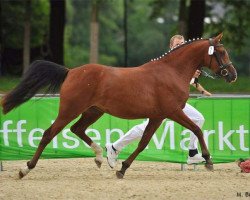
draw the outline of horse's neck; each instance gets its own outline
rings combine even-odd
[[[174,68],[175,71],[181,79],[188,83],[189,83],[198,67],[202,64],[203,61],[205,48],[200,45],[192,46],[188,46],[182,47],[169,55],[169,58],[166,57],[165,60],[166,64],[170,65],[171,68]]]

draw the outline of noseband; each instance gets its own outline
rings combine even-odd
[[[220,70],[217,74],[216,72],[217,75],[222,76],[224,77],[228,75],[228,71],[227,68],[232,64],[231,60],[229,63],[224,64],[222,61],[220,54],[216,51],[215,47],[219,47],[223,46],[223,44],[219,44],[215,45],[213,39],[210,38],[209,41],[210,46],[209,49],[209,55],[211,56],[210,58],[210,62],[209,69],[211,66],[211,64],[213,56],[214,55],[216,59],[218,64],[219,64]]]

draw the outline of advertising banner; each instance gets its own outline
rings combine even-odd
[[[209,150],[215,163],[230,162],[234,161],[239,158],[250,158],[250,138],[249,134],[250,124],[250,99],[246,98],[201,98],[199,99],[191,99],[187,102],[192,105],[203,114],[205,121],[202,131]],[[33,155],[45,130],[52,124],[58,113],[59,97],[47,97],[42,99],[34,98],[6,115],[0,114],[0,160],[29,160]],[[179,163],[185,163],[188,155],[188,150],[190,131],[170,120],[165,120],[154,135],[146,149],[136,158],[139,160],[176,162]],[[70,127],[78,119],[76,119],[62,130],[51,142],[46,148],[42,154],[42,158],[61,158],[92,157],[94,155],[90,147],[74,134],[70,132]],[[146,119],[134,120],[128,120],[120,119],[106,114],[87,129],[86,133],[98,144],[105,148],[105,143],[114,142],[123,135],[131,128],[136,125],[143,122]],[[123,150],[119,155],[119,159],[126,159],[133,151],[139,142],[134,142],[127,146]]]

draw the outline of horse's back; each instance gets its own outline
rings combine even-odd
[[[96,106],[108,113],[116,115],[115,110],[119,110],[128,107],[130,111],[132,107],[136,107],[141,108],[141,101],[150,101],[150,98],[153,98],[154,94],[152,94],[153,90],[152,88],[153,84],[149,84],[149,87],[145,86],[145,82],[142,82],[143,76],[145,81],[145,79],[149,79],[151,77],[145,78],[146,75],[141,68],[120,68],[112,67],[96,64],[87,64],[70,70],[62,86],[60,91],[61,101],[66,101],[75,106],[78,104],[83,107]],[[124,108],[124,103],[126,105]],[[150,103],[147,105],[150,106]]]
[[[157,116],[165,114],[172,111],[173,107],[165,106],[173,103],[170,96],[172,96],[171,92],[164,84],[160,79],[159,76],[164,76],[164,74],[160,74],[152,68],[148,67],[120,68],[116,67],[112,67],[96,64],[87,64],[70,70],[66,79],[62,86],[60,94],[62,101],[66,101],[73,106],[77,107],[76,109],[80,110],[87,107],[95,106],[108,113],[118,117],[127,118],[141,118],[149,116]],[[166,85],[167,80],[165,80],[165,84]]]

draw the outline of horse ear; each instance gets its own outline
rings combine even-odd
[[[223,33],[220,33],[219,35],[215,37],[215,42],[218,43],[220,42],[222,37],[223,37]]]

